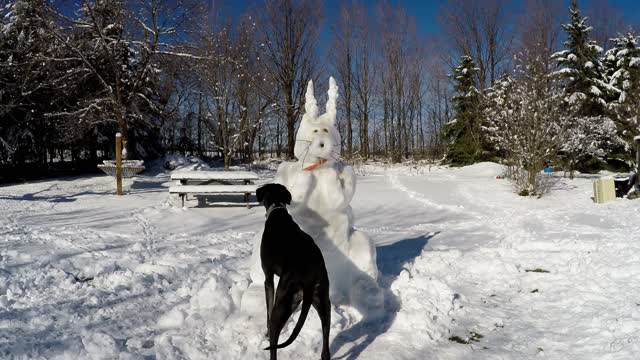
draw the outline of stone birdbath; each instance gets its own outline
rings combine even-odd
[[[122,178],[129,178],[142,171],[145,170],[142,160],[126,160],[126,140],[123,148],[122,133],[116,133],[116,160],[107,160],[103,161],[103,164],[99,164],[98,167],[100,169],[108,175],[116,177],[116,191],[117,195],[123,195],[122,186]]]
[[[140,160],[121,160],[122,178],[128,178],[132,177],[141,172],[145,170],[144,161]],[[100,169],[108,175],[115,177],[116,175],[116,160],[104,160],[103,164],[99,164],[98,167]]]

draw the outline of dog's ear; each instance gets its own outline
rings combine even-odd
[[[287,205],[289,205],[291,204],[292,196],[291,194],[286,187],[283,186],[282,188],[283,194],[284,199]]]
[[[260,187],[256,190],[256,197],[258,202],[261,203],[262,203],[264,197],[264,193],[266,185],[264,185]]]

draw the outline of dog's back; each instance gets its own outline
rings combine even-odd
[[[267,220],[262,238],[261,251],[261,255],[263,266],[270,266],[275,274],[281,277],[284,269],[294,272],[297,276],[304,277],[310,281],[329,281],[322,278],[327,276],[324,260],[321,251],[312,238],[299,227],[288,213],[289,212],[282,211],[274,211]]]

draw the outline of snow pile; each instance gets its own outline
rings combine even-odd
[[[166,156],[162,162],[164,168],[168,170],[173,170],[177,169],[186,170],[194,170],[209,169],[209,166],[204,163],[200,158],[193,156],[187,156],[179,154],[171,154]]]
[[[397,298],[403,309],[397,315],[390,331],[404,333],[409,345],[416,348],[421,348],[430,342],[439,340],[448,337],[453,320],[452,316],[458,305],[458,295],[444,283],[433,276],[435,272],[431,269],[433,257],[424,252],[418,259],[398,276],[391,286],[391,290]]]
[[[499,164],[491,162],[482,162],[467,166],[457,169],[456,173],[460,176],[464,176],[484,178],[494,178],[499,175],[503,175],[505,171],[505,167]]]

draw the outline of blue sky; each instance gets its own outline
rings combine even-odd
[[[415,16],[417,25],[420,32],[427,34],[438,34],[440,27],[438,21],[438,14],[447,1],[445,0],[388,0],[392,4],[400,4],[406,9],[408,14]],[[607,1],[616,12],[621,14],[627,24],[634,25],[640,25],[640,0],[578,0],[579,8],[584,9],[603,1]],[[324,13],[326,21],[331,21],[332,15],[337,13],[341,2],[340,0],[324,0],[325,6]],[[232,0],[234,13],[242,13],[250,4],[254,4],[257,0]],[[519,15],[525,1],[511,0],[509,12]],[[322,40],[328,40],[329,27],[325,25],[323,33]],[[563,0],[566,4],[567,9],[570,5],[570,0]],[[360,0],[366,3],[374,4],[374,1]],[[226,1],[210,0],[217,3]],[[568,20],[568,11],[565,18]]]
[[[417,25],[419,31],[425,34],[437,34],[440,30],[438,19],[438,14],[447,1],[445,0],[388,0],[390,4],[401,4],[406,10],[408,14],[415,16]],[[636,29],[640,30],[640,0],[578,0],[579,6],[582,10],[600,2],[607,1],[624,19],[626,24],[633,25]],[[249,5],[265,0],[203,0],[215,5],[223,4],[230,7],[235,16],[245,12]],[[325,24],[322,38],[323,42],[328,40],[329,26],[325,26],[332,20],[332,14],[337,14],[341,0],[324,0],[324,6]],[[524,1],[520,0],[509,0],[510,7],[509,11],[515,14],[520,14]],[[75,3],[79,3],[79,0],[57,0],[65,7],[70,7]],[[366,0],[359,0],[365,3],[375,4],[374,1]],[[570,0],[558,0],[566,3],[567,9],[570,4]],[[568,11],[566,17],[568,20]]]
[[[438,14],[441,8],[446,4],[446,0],[391,0],[390,4],[401,4],[407,11],[407,13],[416,17],[419,30],[424,33],[429,33],[436,34],[440,31],[438,20]],[[640,24],[640,0],[608,0],[609,4],[623,16],[628,24]],[[340,0],[325,0],[325,17],[335,12],[339,7],[341,2]],[[510,0],[511,11],[515,13],[519,13],[523,5],[524,1]],[[584,9],[595,3],[604,0],[579,0],[578,3],[580,8]],[[566,4],[567,9],[570,5],[570,0],[563,0]],[[484,0],[475,0],[479,2]]]

